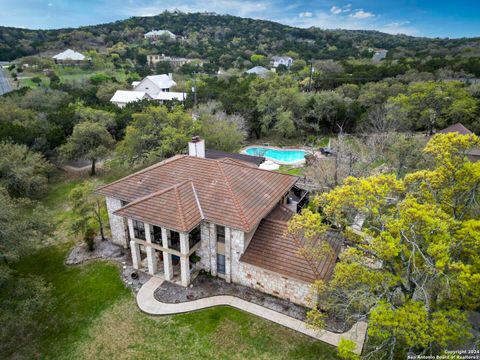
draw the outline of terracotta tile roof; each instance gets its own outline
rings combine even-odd
[[[288,222],[290,219],[294,214],[295,213],[286,207],[286,206],[278,204],[268,215],[267,218],[273,220],[278,220]]]
[[[213,159],[217,159],[228,158],[242,161],[251,163],[257,166],[257,167],[266,160],[265,159],[264,157],[247,155],[246,154],[232,153],[209,149],[205,149],[205,157],[208,158]]]
[[[132,202],[157,192],[170,188],[187,180],[191,180],[205,219],[217,224],[248,232],[260,222],[297,181],[297,177],[259,169],[228,161],[223,162],[214,160],[183,155],[179,155],[112,183],[97,189],[97,193],[128,202]]]
[[[188,180],[181,183],[139,199],[114,212],[117,215],[142,221],[154,225],[171,229],[182,232],[186,232],[190,231],[198,225],[203,218],[203,213],[198,200],[192,180]]]
[[[466,128],[463,124],[459,123],[456,123],[444,129],[438,131],[435,133],[452,133],[456,132],[462,135],[474,134],[473,133],[473,132]]]
[[[341,233],[337,231],[331,230],[326,234],[327,238],[333,249],[335,254],[314,263],[310,263],[298,253],[299,247],[297,243],[287,234],[288,224],[286,221],[274,220],[267,218],[261,222],[244,254],[241,256],[240,261],[292,278],[306,282],[312,282],[319,279],[328,281],[332,275],[342,243]]]

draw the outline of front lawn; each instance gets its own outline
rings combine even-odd
[[[162,317],[154,317],[143,314],[138,310],[132,293],[122,284],[116,264],[103,261],[96,261],[80,266],[65,266],[63,262],[71,244],[45,247],[25,258],[18,264],[17,269],[22,276],[33,274],[40,276],[53,286],[54,307],[41,317],[48,322],[48,329],[37,336],[39,358],[80,359],[147,359],[151,358],[166,359],[180,358],[191,359],[203,358],[208,359],[260,359],[334,359],[336,351],[333,347],[268,321],[229,307],[219,307],[188,314]]]

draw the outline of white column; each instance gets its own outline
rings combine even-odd
[[[225,255],[224,253],[225,259],[225,281],[229,283],[230,281],[231,283],[231,255],[230,257],[231,251],[231,240],[232,236],[231,235],[231,229],[227,227],[225,227]]]
[[[190,273],[189,258],[188,254],[189,250],[189,234],[181,231],[180,236],[180,249],[181,255],[180,259],[181,271],[181,282],[183,286],[188,286],[190,283]]]
[[[215,224],[211,223],[210,226],[210,253],[211,271],[211,275],[216,277],[217,273],[217,258],[216,260],[217,254],[217,240]]]
[[[180,250],[181,254],[188,254],[189,250],[189,233],[184,232],[180,232]]]
[[[188,255],[183,255],[180,257],[181,273],[181,285],[187,287],[190,283],[190,274],[189,259]]]
[[[171,281],[173,277],[172,255],[164,251],[163,254],[164,271],[164,275],[166,280]],[[167,231],[163,226],[161,230],[162,234],[162,245],[164,248],[168,248],[168,244]]]
[[[132,259],[133,267],[135,269],[140,269],[141,261],[140,248],[139,244],[136,243],[132,240],[130,243]]]
[[[132,240],[135,238],[133,226],[133,220],[129,218],[127,221],[128,223],[128,229],[131,241]]]
[[[154,275],[157,271],[157,258],[155,255],[155,249],[148,245],[146,245],[147,261],[148,266],[148,270],[151,275]],[[150,228],[151,230],[151,225],[146,223],[144,223],[145,231],[145,235],[147,244],[151,244],[152,242]]]

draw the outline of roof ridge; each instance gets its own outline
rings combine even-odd
[[[187,181],[185,181],[180,184],[178,184],[179,186],[176,186],[174,187],[176,200],[177,201],[177,205],[179,209],[180,220],[182,224],[182,228],[184,229],[188,228],[186,226],[184,215],[183,208],[178,190],[178,189],[180,185],[182,185]]]
[[[116,184],[121,181],[131,178],[140,174],[142,174],[158,167],[171,163],[180,159],[188,157],[188,155],[181,154],[177,154],[172,157],[169,158],[161,161],[146,168],[138,171],[132,174],[128,175],[108,184],[99,187],[94,191],[96,192],[112,185]]]
[[[117,211],[123,209],[128,208],[134,205],[137,205],[142,202],[154,197],[161,195],[177,188],[189,180],[186,180],[179,183],[173,185],[164,189],[151,193],[132,202],[114,211]]]
[[[190,179],[191,186],[197,203],[197,205],[199,209],[202,220],[203,219],[205,218],[204,215],[203,210],[200,203],[195,187],[192,179]]]
[[[230,193],[232,197],[234,204],[234,205],[239,213],[240,217],[247,229],[250,229],[250,225],[247,221],[243,211],[240,206],[236,197],[232,189],[229,181],[226,175],[222,166],[223,163],[219,162],[221,161],[216,161],[217,165],[218,166],[223,177],[226,183],[228,190]]]

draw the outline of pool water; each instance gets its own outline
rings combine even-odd
[[[280,162],[285,164],[292,163],[298,163],[304,161],[307,152],[302,150],[288,150],[276,149],[264,147],[251,147],[245,150],[245,154],[256,156],[261,156],[271,160]]]

